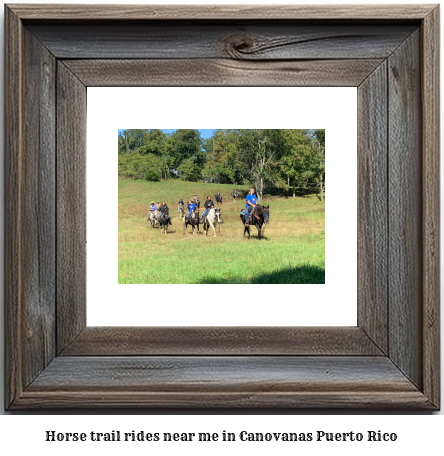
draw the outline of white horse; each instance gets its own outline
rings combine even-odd
[[[148,215],[148,220],[150,221],[152,228],[156,228],[159,224],[158,217],[159,214],[157,210],[153,211],[150,211]]]
[[[223,222],[220,215],[220,209],[211,208],[209,212],[206,216],[204,224],[204,229],[206,236],[208,233],[209,227],[211,227],[213,231],[213,236],[214,238],[216,236],[216,232],[215,227],[216,223],[222,224]]]

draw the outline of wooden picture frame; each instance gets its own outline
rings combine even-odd
[[[439,7],[435,5],[401,5],[241,7],[36,5],[6,5],[6,396],[6,409],[61,408],[389,408],[438,410],[440,406],[439,285]],[[86,327],[85,182],[86,86],[205,85],[358,86],[358,327],[212,328],[102,328]]]

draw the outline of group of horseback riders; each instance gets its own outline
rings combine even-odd
[[[257,204],[257,199],[254,188],[250,188],[246,197],[246,205],[243,213],[246,227],[248,227],[250,222],[250,217]],[[159,223],[163,214],[168,215],[169,223],[171,226],[171,217],[169,214],[169,209],[165,201],[155,203],[151,200],[150,212],[153,211],[155,215],[157,215]],[[193,213],[197,211],[200,207],[200,202],[196,194],[194,196],[189,198],[187,206],[189,211],[186,220],[190,219]],[[199,221],[199,223],[203,224],[207,215],[212,208],[214,208],[214,203],[209,194],[204,204],[205,209]],[[182,208],[185,214],[185,203],[181,197],[177,205]],[[237,190],[235,190],[236,196],[237,198]],[[215,197],[220,196],[220,193]]]
[[[150,212],[153,212],[155,216],[157,216],[159,223],[162,216],[162,215],[166,214],[168,217],[168,224],[172,226],[171,217],[169,213],[169,209],[165,201],[163,201],[160,204],[158,200],[156,204],[153,202],[155,201],[151,201]],[[149,213],[148,215],[148,220],[149,218]]]
[[[193,213],[197,211],[200,207],[200,203],[196,194],[188,200],[188,204],[187,206],[189,211],[187,217],[186,215],[186,220],[190,219]],[[204,204],[205,209],[199,221],[199,223],[203,224],[208,213],[213,207],[214,209],[214,204],[209,195],[208,195],[206,200]],[[182,198],[179,202],[179,207],[182,207],[184,210],[185,204]]]

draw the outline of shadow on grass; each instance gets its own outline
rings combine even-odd
[[[293,268],[292,267],[267,273],[261,274],[252,278],[246,278],[238,275],[225,278],[211,277],[212,276],[206,277],[199,282],[201,284],[325,284],[325,269],[317,266],[305,265]]]

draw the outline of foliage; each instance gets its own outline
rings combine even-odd
[[[138,152],[136,152],[130,155],[119,155],[118,168],[118,172],[120,176],[128,177],[133,179],[160,180],[161,160],[153,154],[144,155]],[[152,177],[149,179],[147,177],[147,175]],[[154,178],[154,176],[158,176],[158,178]]]
[[[145,179],[148,181],[159,181],[160,179],[160,173],[158,170],[151,168],[146,172]]]
[[[194,158],[198,164],[199,162],[198,156],[199,158],[202,154],[201,147],[201,139],[199,130],[185,129],[178,129],[168,137],[166,144],[166,153],[172,157],[172,166],[176,170],[185,159]]]
[[[118,135],[119,175],[137,179],[145,179],[149,168],[150,179],[158,174],[160,179],[180,178],[187,181],[203,181],[213,183],[254,186],[260,200],[268,193],[291,195],[295,197],[299,194],[304,194],[312,188],[318,188],[318,192],[323,200],[325,176],[325,130],[283,129],[223,129],[215,130],[211,138],[202,139],[199,130],[187,129],[179,129],[168,135],[158,129],[145,130],[125,130]]]
[[[186,181],[198,181],[201,176],[200,170],[196,163],[195,159],[192,157],[184,159],[178,168],[179,177]]]

